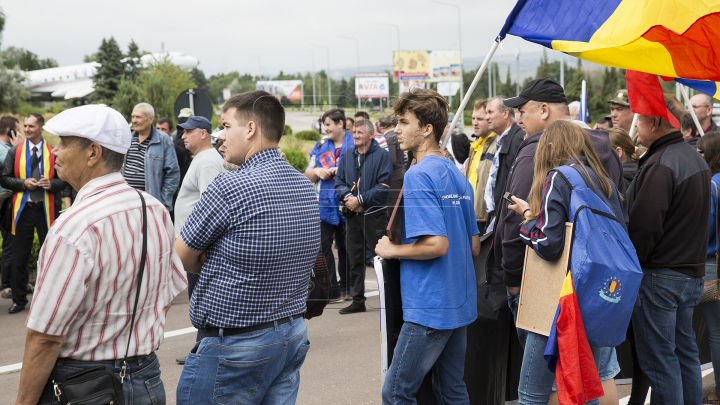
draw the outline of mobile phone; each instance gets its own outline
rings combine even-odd
[[[509,192],[505,192],[503,196],[503,198],[509,202],[509,203],[514,204],[515,204],[515,201],[512,200],[512,197],[515,197]]]
[[[8,129],[7,134],[10,138],[10,139],[14,139],[16,135],[14,130],[12,129]]]

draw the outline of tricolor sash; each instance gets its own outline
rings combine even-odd
[[[14,173],[16,178],[25,179],[32,177],[32,151],[30,145],[30,141],[28,140],[19,145],[16,150],[14,166]],[[39,165],[39,169],[42,177],[49,179],[54,179],[54,157],[50,146],[42,139],[40,146],[42,153],[42,157]],[[12,233],[14,236],[19,217],[27,202],[29,195],[29,190],[14,193],[13,198],[12,221]],[[54,195],[47,190],[43,190],[44,197],[43,199],[44,207],[48,229],[49,229],[55,219]]]

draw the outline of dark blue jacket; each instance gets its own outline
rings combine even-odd
[[[366,214],[371,214],[381,210],[386,210],[389,196],[389,192],[393,169],[391,156],[388,151],[380,147],[377,141],[373,139],[368,151],[363,154],[358,153],[357,147],[347,151],[344,158],[340,162],[335,182],[335,190],[339,201],[343,201],[347,197],[352,195],[357,196]],[[359,184],[359,189],[354,185],[357,181],[356,177],[361,165],[367,158],[367,162],[362,167]]]

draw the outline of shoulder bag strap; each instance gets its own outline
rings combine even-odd
[[[718,271],[717,267],[718,263],[718,258],[720,251],[720,239],[718,235],[718,200],[720,197],[718,194],[718,189],[717,184],[713,181],[711,181],[713,185],[715,192],[716,197],[715,210],[715,225],[716,235],[715,233],[716,241],[716,255],[715,253],[716,261],[716,278],[720,278],[718,275]]]
[[[142,207],[142,229],[143,239],[141,256],[138,274],[137,277],[137,285],[135,302],[131,319],[130,332],[122,369],[120,375],[122,384],[125,376],[127,365],[126,363],[133,331],[135,319],[143,277],[145,267],[147,251],[147,209],[145,200],[141,192],[136,190],[141,199]]]

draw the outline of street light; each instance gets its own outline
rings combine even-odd
[[[397,31],[397,45],[398,59],[400,56],[399,54],[401,50],[400,39],[400,29],[398,25],[386,23],[376,23],[374,24],[381,25],[395,27]],[[400,86],[398,86],[398,90],[400,93]],[[388,100],[388,106],[389,104],[389,98]]]
[[[519,64],[520,48],[515,47],[516,67],[516,96],[519,96],[519,91],[520,93],[519,86]]]
[[[315,75],[314,58],[314,54],[310,51],[312,62],[312,73],[313,93],[313,113],[315,113],[316,109],[316,100],[315,79]]]
[[[459,6],[453,3],[446,2],[437,0],[429,0],[432,2],[438,4],[455,7],[457,9],[458,17],[458,36],[459,40],[460,62],[460,68],[461,66],[460,75],[460,99],[462,100],[464,97],[463,69],[462,47],[461,32],[461,11]],[[461,112],[461,122],[464,127],[464,112]]]
[[[262,76],[262,70],[261,57],[257,55],[247,55],[253,57],[254,57],[258,59],[259,73],[260,76]]]
[[[328,87],[328,99],[330,108],[332,108],[333,103],[332,105],[331,86],[331,82],[332,80],[330,76],[330,61],[329,48],[325,46],[317,45],[311,45],[313,46],[323,48],[326,50],[327,54],[327,61],[328,69],[327,73]]]
[[[360,67],[359,60],[359,42],[357,38],[346,36],[342,36],[338,35],[338,37],[346,39],[354,40],[356,43],[356,47],[357,67],[357,72],[358,74],[360,70],[359,65]],[[360,108],[360,99],[358,96],[357,99],[358,105],[357,109],[359,112]]]

